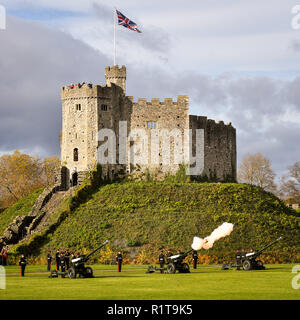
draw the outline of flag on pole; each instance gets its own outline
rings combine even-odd
[[[138,28],[137,24],[133,22],[133,21],[129,19],[120,12],[121,11],[116,10],[116,11],[118,18],[118,25],[121,25],[136,32],[141,33],[141,32]]]

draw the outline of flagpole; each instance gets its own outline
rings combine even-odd
[[[113,21],[114,19],[114,65],[116,65],[116,8],[114,8]]]

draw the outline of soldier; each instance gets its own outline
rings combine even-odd
[[[21,277],[24,277],[26,264],[27,264],[26,260],[24,256],[24,254],[22,254],[20,260],[19,259],[20,273]]]
[[[241,251],[241,265],[246,258],[246,253],[244,247]]]
[[[169,248],[166,256],[167,256],[167,263],[169,259],[169,258],[173,255],[170,249]]]
[[[65,272],[66,262],[64,252],[61,252],[60,255],[60,262],[61,272],[63,273]],[[66,277],[63,275],[65,274],[60,275],[62,276],[62,278]]]
[[[8,246],[4,245],[1,251],[2,261],[2,265],[5,266],[7,265],[7,254],[8,256],[7,251],[7,247]]]
[[[237,266],[237,270],[240,270],[241,265],[242,261],[242,254],[238,248],[236,251],[235,259],[236,257]]]
[[[123,258],[122,257],[121,251],[118,251],[118,254],[116,256],[116,260],[118,264],[118,272],[121,272],[122,262]]]
[[[52,257],[50,252],[48,252],[47,257],[47,270],[50,271],[51,271],[51,267]]]
[[[198,254],[196,250],[193,250],[192,254],[193,262],[193,268],[196,269],[197,269],[197,266]]]
[[[164,272],[165,256],[163,252],[163,250],[161,250],[160,253],[159,258],[159,262],[161,270],[160,272],[163,273],[164,273]]]
[[[57,251],[55,255],[56,263],[56,270],[58,271],[59,270],[60,262],[60,252],[58,248]]]
[[[65,258],[67,271],[69,269],[70,263],[70,259],[71,253],[70,255],[69,249],[66,249],[66,251]]]

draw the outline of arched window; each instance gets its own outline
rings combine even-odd
[[[76,147],[73,152],[73,159],[74,161],[78,161],[78,150]]]

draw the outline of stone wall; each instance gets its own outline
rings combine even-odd
[[[215,121],[202,116],[194,116],[192,115],[189,117],[190,121],[190,129],[194,130],[197,129],[204,129],[204,170],[201,176],[206,177],[210,180],[223,181],[236,181],[237,162],[236,151],[236,130],[230,123],[225,125],[223,121],[215,122]],[[193,134],[193,153],[195,153],[195,134]]]
[[[45,189],[42,193],[37,199],[30,213],[26,216],[17,216],[8,227],[0,238],[0,248],[4,243],[8,245],[17,243],[34,229],[39,223],[45,214],[42,210],[45,205],[49,202],[52,197],[54,193],[58,192],[60,189],[60,185],[55,185],[53,188]]]
[[[130,132],[139,128],[147,131],[147,137],[143,144],[148,146],[142,150],[134,149],[134,143],[131,144],[133,152],[130,155],[132,162],[143,157],[145,162],[141,167],[143,171],[147,168],[151,171],[159,171],[163,173],[175,173],[178,169],[178,165],[174,160],[174,152],[177,147],[181,156],[183,162],[184,146],[184,130],[189,128],[189,100],[187,96],[178,96],[177,102],[170,98],[165,98],[163,102],[154,98],[149,102],[145,99],[139,98],[137,103],[133,103],[133,110],[131,116]],[[163,129],[175,134],[169,137],[164,135]],[[167,145],[162,141],[169,141],[170,150],[166,151]],[[152,138],[156,139],[157,143],[150,144]],[[142,141],[137,139],[136,142],[140,141],[140,146],[142,146]],[[128,143],[128,149],[131,147]],[[154,149],[156,144],[158,148]]]
[[[236,131],[231,125],[226,125],[222,122],[218,123],[205,117],[195,116],[189,116],[189,97],[179,95],[176,102],[166,97],[164,101],[154,98],[149,101],[140,97],[135,103],[132,97],[125,97],[126,71],[125,65],[120,68],[116,66],[105,68],[106,85],[102,86],[89,84],[77,85],[73,87],[67,86],[62,88],[63,121],[61,139],[61,154],[62,164],[67,170],[62,182],[63,189],[68,189],[74,173],[82,178],[86,171],[92,170],[98,161],[98,151],[107,141],[98,142],[98,132],[102,129],[111,129],[115,134],[116,158],[114,163],[106,164],[101,164],[103,177],[113,179],[121,173],[129,173],[135,171],[137,167],[134,162],[144,160],[139,169],[144,172],[148,169],[153,172],[174,174],[178,169],[178,160],[174,162],[174,154],[179,155],[184,163],[188,163],[189,159],[184,152],[184,143],[187,137],[183,133],[188,129],[204,129],[204,169],[202,175],[210,179],[221,181],[236,180]],[[126,121],[126,141],[120,139],[119,133],[120,127],[120,121]],[[151,138],[159,139],[157,150],[153,150],[153,143],[151,147]],[[139,132],[140,129],[146,130],[146,137],[142,137]],[[78,161],[74,161],[74,150],[78,150]],[[163,129],[170,131],[171,136],[166,138]],[[163,140],[170,141],[168,150]],[[193,152],[195,152],[195,136],[193,136]],[[126,145],[126,150],[121,153],[120,147]],[[119,159],[120,154],[125,155],[126,158]],[[134,141],[130,142],[128,138],[129,134]],[[79,184],[84,179],[80,178]]]

